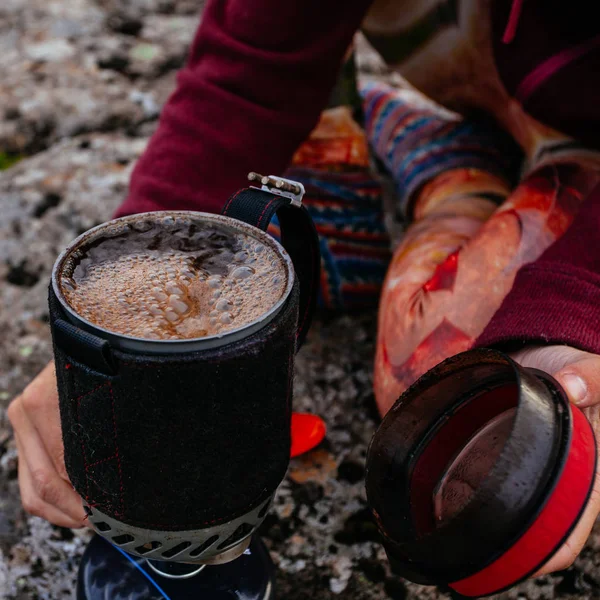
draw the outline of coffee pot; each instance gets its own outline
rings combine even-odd
[[[49,293],[50,317],[53,339],[66,467],[72,484],[82,498],[89,523],[98,534],[85,551],[79,574],[78,599],[83,600],[118,597],[137,598],[222,598],[267,599],[273,595],[273,569],[268,553],[255,534],[265,517],[289,463],[294,357],[308,330],[315,306],[320,277],[320,258],[318,238],[312,220],[302,204],[303,185],[279,177],[250,174],[250,180],[261,184],[238,191],[226,204],[222,215],[177,211],[127,216],[93,228],[72,242],[56,261]],[[100,242],[102,236],[119,235],[141,221],[168,217],[200,220],[207,226],[227,227],[275,252],[288,281],[281,299],[252,323],[212,336],[195,339],[148,340],[104,329],[78,314],[70,305],[60,284],[63,273],[84,249]],[[281,243],[265,232],[275,215],[281,229]]]

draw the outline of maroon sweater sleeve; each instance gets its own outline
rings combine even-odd
[[[294,152],[314,127],[332,89],[344,55],[372,0],[334,0],[324,3],[320,0],[208,0],[186,66],[179,74],[177,89],[164,107],[158,128],[132,174],[129,195],[116,216],[161,209],[189,209],[218,212],[230,194],[244,185],[249,170],[278,174],[287,166]]]
[[[520,269],[511,291],[476,343],[476,347],[493,346],[510,351],[531,343],[551,344],[555,343],[564,344],[600,354],[600,186],[597,186],[585,201],[578,215],[567,232],[542,255],[539,260]]]

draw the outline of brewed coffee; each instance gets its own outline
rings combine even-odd
[[[79,246],[65,259],[59,278],[60,288],[67,302],[76,313],[93,324],[115,333],[152,340],[189,339],[221,334],[256,321],[267,312],[282,298],[287,286],[286,269],[275,249],[244,233],[222,223],[186,216],[158,215],[154,213],[105,230],[102,234]]]

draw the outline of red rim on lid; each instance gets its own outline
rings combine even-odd
[[[596,468],[596,444],[591,426],[579,409],[571,407],[559,384],[544,372],[522,368],[501,352],[483,349],[469,351],[446,360],[421,377],[400,398],[385,417],[371,443],[367,459],[367,493],[393,569],[405,578],[421,583],[449,586],[461,595],[477,597],[494,594],[535,573],[553,556],[577,523],[589,499]]]

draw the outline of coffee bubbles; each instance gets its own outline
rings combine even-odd
[[[152,340],[189,339],[215,335],[244,326],[258,319],[272,308],[283,296],[287,283],[286,270],[275,249],[224,224],[200,219],[167,216],[156,219],[148,217],[109,230],[100,237],[81,246],[65,260],[59,278],[60,288],[69,306],[79,315],[95,325],[115,333]]]

